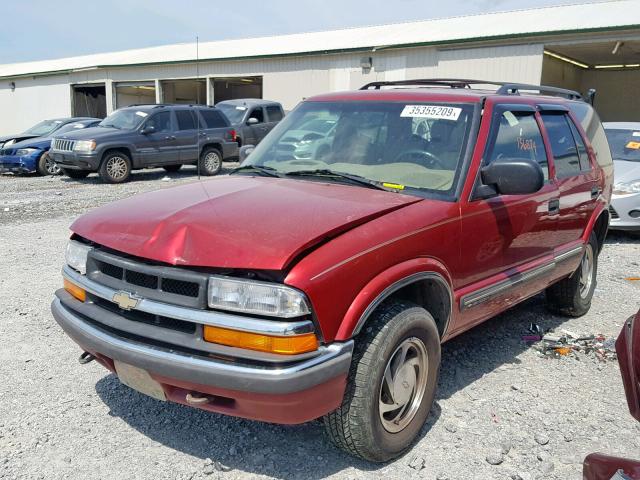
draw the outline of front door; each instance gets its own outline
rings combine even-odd
[[[256,145],[265,137],[269,130],[269,126],[267,125],[264,110],[262,107],[253,107],[248,117],[249,120],[253,118],[257,120],[257,123],[248,124],[248,128],[251,132],[252,144]]]
[[[502,158],[535,160],[541,165],[545,178],[544,186],[536,193],[525,195],[494,195],[480,199],[475,192],[469,201],[461,201],[461,237],[462,241],[459,296],[461,316],[458,328],[480,321],[544,287],[540,287],[547,279],[546,275],[553,265],[553,254],[556,244],[558,188],[550,176],[549,164],[541,131],[539,115],[533,107],[526,105],[495,105],[490,114],[492,123],[482,162],[483,166]]]
[[[153,132],[145,134],[141,134],[141,138],[136,142],[137,146],[137,151],[143,166],[150,165],[160,164],[168,162],[170,158],[175,157],[177,149],[170,111],[163,111],[152,115],[143,125],[143,129],[149,127],[153,127]]]

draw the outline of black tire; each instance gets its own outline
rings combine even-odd
[[[591,307],[591,303],[596,286],[599,246],[595,233],[591,233],[589,241],[586,245],[580,265],[576,271],[570,276],[560,281],[546,289],[546,296],[548,307],[554,312],[565,316],[578,317],[587,313]],[[591,280],[584,279],[590,270]],[[585,261],[591,265],[583,270]],[[585,260],[591,254],[591,261]]]
[[[214,147],[206,147],[202,152],[200,156],[198,168],[201,175],[210,176],[216,175],[221,171],[223,159],[221,151]]]
[[[42,176],[55,175],[60,175],[61,171],[60,167],[52,160],[47,151],[45,151],[39,158],[36,167],[37,173]]]
[[[182,164],[177,164],[179,165],[168,165],[163,167],[163,168],[165,171],[170,173],[179,171],[182,167]]]
[[[418,435],[428,416],[432,406],[438,379],[441,353],[438,329],[432,316],[424,309],[408,302],[387,302],[378,307],[363,330],[357,338],[343,402],[339,408],[323,417],[327,435],[336,446],[357,457],[374,462],[384,462],[399,456],[409,448]],[[418,339],[426,349],[427,366],[422,369],[426,374],[421,401],[416,400],[416,393],[415,367],[408,367],[414,374],[414,384],[408,404],[416,405],[411,418],[407,414],[406,425],[397,432],[388,431],[380,414],[380,405],[388,390],[382,385],[387,364],[392,365],[401,346]],[[398,377],[397,371],[392,375],[402,381],[400,393],[408,393],[406,376]],[[410,407],[400,412],[410,412]],[[402,413],[397,416],[402,421]]]
[[[105,155],[100,165],[99,174],[102,180],[106,183],[116,184],[126,182],[129,178],[131,174],[131,162],[128,156],[124,152],[118,151],[112,151]]]
[[[87,177],[91,172],[86,170],[80,170],[66,169],[62,168],[62,173],[67,176],[73,179],[83,179]]]

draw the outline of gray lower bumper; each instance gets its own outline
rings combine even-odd
[[[99,158],[96,154],[92,155],[86,155],[73,152],[66,152],[62,153],[56,152],[50,152],[50,156],[56,164],[63,168],[74,170],[89,170],[96,171],[99,167]]]
[[[67,308],[56,297],[51,307],[54,318],[68,335],[84,349],[124,362],[163,376],[188,382],[233,390],[273,394],[284,394],[302,391],[323,383],[347,372],[350,366],[353,347],[353,341],[332,344],[326,347],[320,355],[288,366],[249,366],[201,357],[137,342],[106,331],[87,322]]]

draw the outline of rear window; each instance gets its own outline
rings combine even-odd
[[[196,125],[194,117],[191,111],[187,110],[177,110],[175,111],[178,124],[178,130],[191,130],[196,128]]]
[[[611,129],[607,128],[605,131],[610,146],[613,159],[635,162],[640,162],[640,129],[636,130],[626,129]]]
[[[220,112],[211,108],[206,110],[200,110],[200,113],[204,122],[203,128],[223,128],[229,126],[228,122]]]

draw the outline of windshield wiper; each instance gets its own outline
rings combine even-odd
[[[370,188],[387,191],[389,191],[377,183],[364,177],[358,175],[335,171],[328,169],[316,169],[312,170],[304,170],[294,171],[286,173],[287,176],[309,176],[330,177],[342,179]]]
[[[248,171],[252,171],[260,173],[267,176],[276,177],[280,178],[281,177],[277,169],[272,167],[256,165],[248,165],[242,166],[236,168],[229,173],[233,174],[237,172]]]

